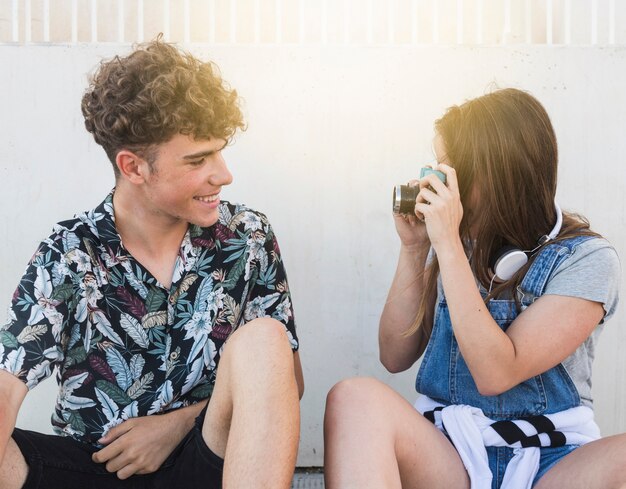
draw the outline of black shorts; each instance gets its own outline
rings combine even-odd
[[[16,428],[12,436],[29,465],[29,474],[23,489],[167,489],[181,487],[188,489],[200,488],[207,489],[222,489],[222,480],[223,460],[211,451],[202,437],[202,426],[206,412],[206,407],[196,419],[194,426],[163,464],[158,471],[147,475],[135,475],[125,480],[119,480],[115,473],[108,473],[104,465],[93,462],[90,456],[99,449],[91,445],[76,441],[69,437],[43,434]]]

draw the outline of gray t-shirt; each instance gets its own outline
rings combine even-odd
[[[618,305],[621,271],[618,255],[612,245],[604,238],[591,238],[577,245],[570,256],[559,265],[546,285],[545,294],[575,297],[602,303],[605,313],[604,318],[587,339],[572,355],[565,359],[562,363],[572,380],[581,398],[581,404],[592,407],[593,402],[591,390],[592,374],[592,364],[594,357],[596,343],[605,323],[613,316]],[[444,293],[440,274],[438,280],[438,301]],[[432,260],[434,250],[430,250],[428,261]],[[479,285],[481,292],[486,293],[485,289]]]
[[[587,339],[572,355],[561,362],[572,379],[580,395],[582,404],[591,407],[593,402],[591,390],[592,368],[596,343],[605,323],[615,312],[618,304],[621,273],[619,258],[615,250],[607,240],[599,238],[593,238],[585,241],[577,245],[572,254],[562,262],[554,272],[547,284],[544,295],[548,294],[575,297],[602,303],[605,313],[604,318]]]

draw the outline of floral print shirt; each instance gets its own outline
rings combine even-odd
[[[7,324],[0,328],[0,367],[21,379],[30,389],[51,374],[56,365],[60,387],[52,422],[56,432],[93,444],[111,428],[129,418],[160,413],[192,404],[210,396],[224,342],[239,325],[259,317],[272,317],[283,323],[293,349],[298,348],[290,293],[276,238],[266,216],[243,206],[222,202],[219,208],[219,221],[208,229],[190,225],[182,242],[169,289],[163,286],[125,250],[115,227],[112,192],[97,208],[56,225],[51,236],[40,244],[13,296]]]

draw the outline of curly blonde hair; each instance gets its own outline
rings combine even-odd
[[[87,130],[92,133],[96,142],[103,147],[118,177],[119,171],[115,162],[118,152],[123,149],[132,150],[152,164],[156,157],[156,145],[166,142],[178,134],[188,135],[198,140],[217,138],[230,142],[238,129],[245,130],[237,92],[229,87],[222,79],[216,66],[210,62],[203,62],[191,55],[163,42],[160,35],[156,40],[138,46],[130,55],[103,61],[91,79],[90,84],[82,99],[81,107]]]

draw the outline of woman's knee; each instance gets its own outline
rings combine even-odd
[[[373,378],[363,377],[356,377],[343,380],[334,385],[327,395],[326,402],[326,412],[327,416],[335,414],[352,413],[356,408],[360,411],[373,406],[373,403],[382,401],[385,398],[383,392],[389,389],[385,384]]]

